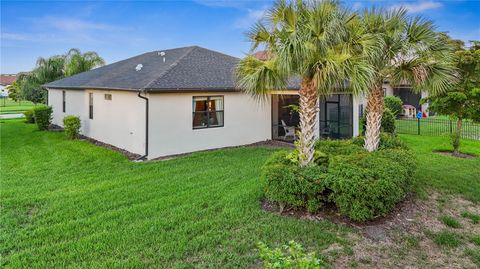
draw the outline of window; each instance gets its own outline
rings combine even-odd
[[[89,119],[93,119],[93,93],[89,93]]]
[[[105,100],[112,100],[112,94],[105,94],[104,97]]]
[[[65,114],[66,110],[66,92],[64,91],[62,91],[62,110]]]
[[[223,96],[200,96],[198,97],[193,97],[193,129],[197,129],[219,127],[224,127],[224,101]]]

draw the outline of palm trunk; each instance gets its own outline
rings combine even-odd
[[[452,143],[453,149],[454,147],[453,154],[454,156],[458,156],[459,155],[460,139],[462,128],[463,122],[461,118],[458,118],[457,121],[457,126],[452,138]]]
[[[306,166],[312,163],[314,159],[314,155],[315,127],[317,117],[318,105],[318,96],[316,88],[312,80],[303,80],[300,89],[299,93],[300,113],[299,112],[300,120],[300,126],[299,139],[296,144],[297,149],[299,152],[299,162],[302,167]]]
[[[381,84],[376,86],[374,90],[369,93],[367,103],[366,117],[366,121],[365,142],[364,147],[367,151],[371,152],[377,150],[380,142],[380,136],[382,116],[384,108],[383,90],[382,90]]]

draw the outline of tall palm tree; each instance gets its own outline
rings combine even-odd
[[[335,89],[347,87],[355,93],[360,93],[366,90],[372,84],[371,80],[374,76],[373,71],[367,60],[374,58],[380,52],[377,44],[383,42],[374,35],[365,33],[360,20],[354,15],[343,9],[337,1],[328,0],[324,1],[287,1],[280,0],[266,14],[249,32],[248,37],[252,44],[251,53],[260,48],[266,51],[266,60],[260,60],[250,55],[244,58],[239,64],[237,70],[237,86],[249,94],[259,97],[266,96],[273,90],[281,90],[287,88],[288,83],[293,79],[300,79],[300,126],[299,139],[296,144],[299,154],[299,162],[302,167],[312,163],[314,156],[314,130],[316,122],[316,115],[319,107],[318,100],[320,94],[329,94]]]
[[[83,72],[87,71],[99,66],[105,65],[104,59],[99,56],[96,52],[91,52],[81,53],[81,51],[73,48],[74,49],[70,49],[66,55],[65,68],[64,72],[66,77],[71,76]]]
[[[364,147],[369,151],[373,151],[378,148],[380,137],[381,121],[384,107],[382,86],[384,79],[388,79],[391,84],[411,84],[415,92],[426,90],[433,94],[439,93],[448,89],[450,82],[455,81],[455,71],[452,59],[452,47],[444,40],[443,35],[435,31],[433,23],[420,17],[408,17],[406,10],[402,8],[390,11],[374,8],[363,12],[362,20],[367,31],[380,37],[384,41],[379,43],[382,48],[382,54],[376,54],[372,60],[375,70],[375,75],[367,99],[367,122]]]

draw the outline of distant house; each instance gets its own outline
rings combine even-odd
[[[43,85],[48,91],[48,102],[53,108],[53,123],[62,126],[62,119],[68,115],[80,116],[82,125],[81,134],[92,138],[141,155],[148,159],[203,150],[243,145],[273,139],[291,140],[294,136],[288,135],[298,124],[298,115],[292,110],[290,105],[298,105],[298,82],[293,82],[289,89],[273,93],[261,102],[236,88],[234,78],[234,72],[239,59],[231,56],[196,46],[150,52]],[[347,93],[340,93],[321,98],[316,131],[317,137],[347,138],[358,134],[359,99]]]
[[[11,85],[16,79],[16,75],[14,74],[1,74],[0,77],[0,96],[3,97],[8,97],[8,91],[7,86]]]

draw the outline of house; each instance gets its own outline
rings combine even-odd
[[[285,138],[285,127],[298,126],[298,116],[290,109],[291,105],[298,105],[298,82],[283,91],[275,92],[263,100],[259,100],[244,93],[235,87],[234,72],[239,59],[231,56],[196,46],[150,52],[43,85],[48,91],[48,104],[53,107],[53,123],[62,126],[62,119],[68,115],[79,116],[82,124],[81,133],[86,136],[131,152],[143,155],[147,159],[211,149],[244,145],[267,140]],[[317,137],[323,136],[342,138],[358,135],[358,109],[359,99],[347,93],[340,93],[321,98],[318,116]]]
[[[16,75],[14,74],[1,74],[0,77],[0,97],[5,98],[3,97],[8,97],[8,88],[7,86],[11,85],[16,79]]]

